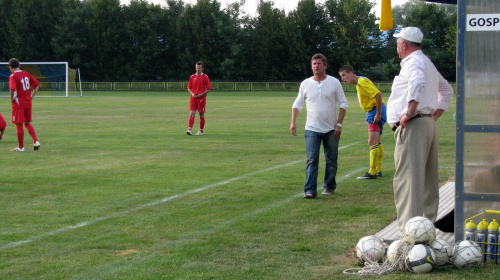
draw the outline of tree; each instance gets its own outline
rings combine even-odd
[[[0,52],[5,61],[14,56],[23,61],[68,61],[71,67],[81,69],[83,80],[185,80],[193,72],[195,61],[202,60],[212,80],[301,80],[311,74],[310,59],[314,53],[324,53],[329,59],[329,74],[334,75],[343,64],[350,64],[360,73],[368,76],[375,80],[392,80],[399,68],[399,59],[396,52],[396,41],[391,35],[401,27],[411,25],[420,26],[425,36],[423,48],[447,79],[454,80],[455,71],[456,7],[452,5],[426,4],[424,0],[412,0],[393,9],[394,21],[398,28],[382,33],[377,28],[370,0],[326,0],[324,4],[314,0],[300,0],[296,9],[287,14],[283,10],[275,8],[273,1],[259,0],[256,17],[250,17],[243,13],[241,8],[246,0],[238,0],[222,10],[218,0],[198,0],[195,5],[185,3],[181,0],[166,0],[166,6],[154,5],[145,0],[131,0],[130,5],[120,5],[120,0],[0,0]]]
[[[123,28],[124,22],[122,9],[118,0],[90,0],[82,2],[75,0],[66,0],[65,7],[67,8],[63,14],[64,19],[62,24],[58,26],[54,26],[57,31],[57,35],[52,39],[52,45],[56,52],[55,57],[62,60],[68,60],[73,67],[79,67],[83,71],[85,79],[94,80],[128,80],[127,69],[123,66],[127,64],[126,50],[129,47],[122,44],[122,39],[127,37]],[[43,61],[51,61],[54,57],[47,57]]]
[[[316,53],[322,53],[326,55],[329,53],[330,43],[330,37],[328,19],[324,5],[316,3],[316,0],[302,0],[298,2],[297,9],[291,12],[286,20],[286,41],[288,45],[287,49],[288,53],[286,60],[287,64],[283,65],[285,74],[287,75],[286,79],[294,80],[298,77],[305,77],[311,75],[311,64],[310,66],[311,57]]]
[[[22,61],[38,61],[54,56],[50,41],[56,32],[53,27],[60,24],[63,0],[55,0],[51,1],[45,0],[19,0],[15,1],[3,0],[0,3],[0,12],[2,23],[3,43],[2,52],[6,58],[15,57]]]
[[[412,0],[404,5],[394,9],[394,18],[396,23],[399,27],[412,26],[416,26],[420,28],[424,35],[424,39],[422,43],[422,48],[424,52],[433,62],[444,77],[453,82],[456,78],[456,53],[455,49],[456,27],[456,6],[443,4],[426,4],[424,0]]]
[[[55,54],[52,58],[46,57],[40,61],[49,61],[53,60],[58,61],[68,61],[70,67],[84,69],[85,76],[89,72],[85,66],[85,60],[82,56],[88,48],[93,48],[88,44],[90,43],[87,38],[93,29],[84,24],[85,19],[84,6],[77,0],[67,0],[62,4],[61,23],[53,28],[55,32],[51,40],[51,45]]]
[[[132,0],[129,6],[123,8],[124,20],[124,29],[127,35],[121,42],[121,48],[126,50],[126,61],[124,67],[129,78],[133,80],[163,80],[170,77],[175,76],[175,71],[169,71],[169,66],[174,65],[178,63],[173,46],[175,46],[175,23],[176,17],[170,17],[169,10],[162,9],[160,5],[151,4],[143,0]],[[172,2],[168,5],[174,5],[178,3]]]
[[[198,0],[195,6],[188,4],[179,19],[177,26],[177,52],[179,59],[180,78],[185,79],[193,72],[195,63],[199,60],[203,61],[206,69],[210,72],[210,77],[223,77],[224,75],[219,67],[231,53],[231,48],[232,42],[237,34],[237,31],[231,23],[231,17],[226,13],[220,9],[220,3],[215,0]]]
[[[336,72],[343,64],[348,64],[354,67],[360,73],[373,66],[382,59],[379,54],[382,44],[380,31],[375,26],[375,16],[371,11],[374,4],[366,0],[326,0],[326,6],[330,22],[331,42],[330,51],[328,55],[333,58],[330,63],[330,68],[334,68]]]
[[[283,79],[283,73],[281,66],[286,62],[287,44],[283,30],[285,15],[284,11],[274,8],[272,2],[265,2],[261,0],[258,5],[258,12],[257,17],[250,20],[248,28],[248,34],[249,38],[247,42],[245,58],[245,64],[249,66],[245,70],[245,78],[252,80],[272,80]]]
[[[221,78],[225,80],[242,80],[245,75],[244,73],[248,66],[244,58],[245,56],[246,46],[248,46],[249,41],[248,30],[249,16],[242,11],[242,7],[244,4],[244,0],[239,1],[228,5],[226,12],[229,17],[229,24],[234,31],[232,40],[230,44],[230,52],[225,55],[225,57],[220,66],[221,72],[223,73]]]

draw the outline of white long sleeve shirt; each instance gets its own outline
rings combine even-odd
[[[387,105],[387,114],[388,124],[392,127],[399,121],[401,116],[407,112],[409,102],[413,100],[418,101],[417,111],[423,114],[432,114],[438,109],[447,110],[452,100],[453,90],[451,86],[442,76],[438,71],[432,62],[420,49],[413,52],[402,60],[400,74],[394,79],[390,96]]]
[[[347,110],[348,106],[346,98],[339,80],[331,76],[327,75],[327,78],[320,82],[316,81],[311,77],[303,81],[300,86],[298,95],[292,107],[301,111],[305,102],[306,106],[307,116],[305,127],[306,130],[322,133],[326,133],[330,131],[334,130],[338,118],[337,111],[337,103],[339,107]]]

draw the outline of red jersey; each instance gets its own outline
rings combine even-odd
[[[194,94],[198,94],[202,93],[206,90],[212,90],[212,87],[209,78],[206,74],[202,73],[201,75],[197,75],[196,73],[190,77],[187,88],[191,90]]]
[[[35,88],[39,86],[39,82],[29,73],[25,71],[19,70],[10,75],[9,80],[9,86],[10,90],[14,90],[14,100],[12,103],[12,107],[25,108],[31,108],[32,101],[31,96],[31,88]]]

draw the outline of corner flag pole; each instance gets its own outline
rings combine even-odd
[[[381,12],[379,24],[379,29],[382,31],[387,31],[394,28],[393,24],[393,20],[391,4],[391,0],[381,0]]]

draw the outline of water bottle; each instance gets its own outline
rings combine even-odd
[[[477,226],[477,228],[476,241],[481,248],[481,249],[484,255],[487,251],[487,231],[489,224],[486,220],[487,219],[483,219]],[[485,258],[482,259],[485,261]]]
[[[472,221],[474,220],[470,220],[466,225],[466,229],[465,240],[474,241],[476,240],[476,224]]]
[[[498,233],[499,225],[494,218],[493,221],[489,224],[488,228],[487,245],[487,257],[486,262],[489,263],[496,263],[497,259],[497,253]]]

